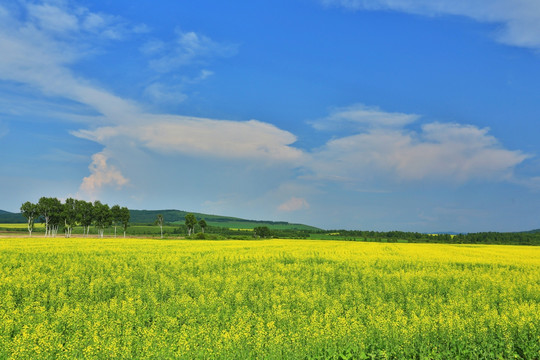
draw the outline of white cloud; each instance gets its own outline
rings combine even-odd
[[[519,151],[513,151],[502,148],[494,137],[487,134],[488,130],[469,125],[430,123],[422,126],[421,131],[417,132],[404,129],[372,129],[362,133],[332,140],[312,156],[319,161],[313,164],[314,172],[322,177],[350,181],[371,181],[378,176],[397,181],[415,181],[427,179],[450,182],[463,182],[475,179],[499,181],[512,180],[514,167],[530,156]]]
[[[292,197],[290,199],[283,203],[278,206],[278,210],[288,212],[309,209],[309,204],[304,198]]]
[[[81,29],[79,23],[73,25],[74,17],[80,22],[80,18],[76,17],[77,13],[68,14],[66,9],[55,8],[49,5],[32,10],[34,5],[29,5],[29,12],[33,11],[37,14],[24,21],[18,20],[14,14],[10,14],[7,10],[0,11],[0,48],[2,52],[0,59],[0,79],[13,81],[31,86],[50,96],[59,96],[89,105],[105,115],[118,121],[123,119],[128,120],[137,109],[132,103],[101,89],[89,81],[76,76],[72,72],[69,67],[88,52],[79,41],[71,40],[66,40],[66,37],[78,35]],[[56,25],[50,25],[56,13],[63,20]],[[100,30],[114,30],[115,25],[111,25]],[[85,9],[84,16],[91,16],[89,12]]]
[[[149,150],[155,158],[165,154],[162,159],[196,163],[199,158],[229,160],[224,167],[237,160],[235,170],[246,168],[251,183],[261,181],[257,172],[249,169],[253,164],[274,165],[275,172],[292,172],[299,168],[318,177],[335,181],[347,180],[370,188],[374,178],[383,178],[389,181],[414,181],[433,179],[458,182],[479,179],[500,181],[511,180],[513,168],[527,158],[526,154],[505,149],[484,129],[466,125],[433,123],[424,125],[420,131],[409,131],[405,127],[418,119],[419,115],[386,112],[378,108],[359,104],[336,109],[326,118],[313,124],[320,129],[352,128],[355,134],[331,140],[319,149],[309,153],[295,147],[296,136],[271,124],[255,120],[237,121],[177,116],[158,115],[146,113],[136,104],[112,93],[73,73],[69,67],[82,57],[80,47],[66,35],[89,31],[102,33],[116,31],[111,18],[101,14],[92,14],[85,10],[71,12],[63,8],[41,8],[34,11],[33,20],[18,20],[5,9],[0,7],[0,78],[28,85],[46,94],[72,100],[98,112],[99,116],[76,119],[88,123],[90,128],[72,132],[76,136],[94,141],[104,146],[104,151],[93,156],[89,176],[85,177],[80,187],[81,191],[96,192],[105,187],[126,185],[129,179],[137,179],[129,171],[136,167],[146,168],[136,158],[135,164],[126,165],[133,153]],[[197,63],[216,56],[229,56],[236,51],[236,46],[220,44],[204,36],[192,32],[179,33],[176,44],[155,42],[145,50],[154,57],[163,72],[172,71],[183,65]],[[183,95],[181,88],[168,100],[165,93],[171,90],[166,83],[156,82],[148,88],[148,95],[167,100],[180,101]],[[306,208],[310,205],[302,197],[293,197],[278,208],[283,211]],[[186,83],[201,81],[213,74],[208,70],[201,70],[198,77],[184,79]],[[56,24],[48,23],[56,10],[63,21]],[[292,191],[281,198],[303,196],[303,192]],[[109,162],[118,161],[127,177]],[[129,151],[116,144],[130,144]],[[164,171],[176,172],[163,166]]]
[[[146,87],[144,92],[146,96],[159,103],[168,103],[177,104],[182,102],[186,100],[187,96],[182,90],[182,86],[169,86],[165,84],[159,82],[155,82]]]
[[[60,33],[75,31],[79,31],[79,19],[75,15],[67,13],[64,9],[48,4],[28,4],[28,11],[29,15],[39,27],[45,30]]]
[[[419,116],[414,114],[394,113],[386,112],[377,107],[369,106],[362,104],[355,104],[351,106],[334,109],[328,117],[311,123],[317,130],[332,130],[342,128],[346,128],[361,129],[367,127],[400,127],[418,120]]]
[[[481,22],[498,24],[502,26],[495,35],[498,41],[505,44],[535,49],[540,49],[540,2],[536,0],[320,0],[324,5],[336,5],[355,10],[391,10],[428,16],[443,15],[450,15],[465,16]]]
[[[121,188],[129,182],[115,166],[107,164],[108,156],[103,152],[92,155],[92,162],[89,166],[89,168],[91,175],[83,178],[83,180],[80,186],[80,190],[92,196],[96,194],[99,190],[105,186],[114,186]]]
[[[176,116],[141,115],[129,125],[102,127],[92,130],[80,130],[72,134],[104,144],[110,143],[119,137],[130,139],[141,146],[154,151],[167,154],[177,153],[200,156],[235,159],[246,159],[272,161],[300,164],[305,155],[302,151],[289,145],[297,141],[295,136],[270,124],[254,120],[246,121],[235,121]]]
[[[234,44],[219,43],[204,35],[193,32],[187,32],[177,31],[177,38],[175,42],[165,43],[159,40],[152,40],[141,47],[141,51],[148,55],[153,55],[154,57],[150,62],[150,67],[159,72],[166,73],[177,70],[179,68],[187,65],[204,63],[206,61],[213,58],[228,57],[235,55],[237,53],[238,45]]]
[[[185,92],[186,88],[191,85],[197,84],[205,80],[214,74],[211,70],[202,69],[195,77],[190,77],[184,76],[177,80],[173,78],[163,78],[162,81],[156,81],[147,86],[144,92],[145,96],[157,103],[177,104],[185,101],[188,97]]]

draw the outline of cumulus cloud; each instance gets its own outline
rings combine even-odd
[[[117,188],[121,188],[129,182],[116,167],[107,163],[108,157],[104,152],[92,155],[92,162],[89,166],[89,168],[91,175],[83,178],[83,180],[80,186],[80,190],[88,194],[92,195],[96,194],[99,190],[105,186],[116,186]]]
[[[278,206],[278,210],[288,212],[309,209],[309,203],[303,198],[291,197],[291,198]]]
[[[444,15],[450,15],[465,16],[481,22],[500,24],[501,26],[495,35],[498,41],[505,44],[539,50],[540,46],[540,3],[536,0],[444,0],[321,0],[322,4],[342,6],[354,10],[391,10],[427,16]]]
[[[481,129],[475,126],[446,123],[429,123],[423,125],[420,131],[413,131],[405,129],[371,129],[365,132],[331,140],[313,156],[320,160],[312,166],[315,171],[321,177],[351,181],[370,178],[379,175],[398,181],[411,181],[433,179],[451,182],[463,182],[474,179],[501,181],[512,179],[514,168],[530,156],[521,152],[504,149],[493,136],[488,135],[488,128]]]

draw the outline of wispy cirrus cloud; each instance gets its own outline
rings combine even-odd
[[[368,128],[383,127],[401,127],[418,120],[420,116],[414,114],[394,113],[381,110],[379,107],[366,105],[359,103],[347,107],[335,108],[331,112],[327,117],[311,122],[314,128],[321,130],[337,130],[341,129],[356,130]]]
[[[510,45],[540,50],[540,2],[533,0],[477,0],[473,1],[461,0],[457,1],[447,0],[329,0],[320,0],[324,4],[330,6],[340,6],[354,10],[389,10],[428,16],[447,15],[465,16],[480,22],[491,23],[500,25],[494,35],[498,42]]]
[[[86,42],[80,40],[86,36],[111,37],[109,31],[120,32],[120,25],[105,21],[100,25],[89,25],[92,31],[86,29],[84,24],[88,17],[100,17],[84,9],[71,9],[46,3],[39,5],[22,3],[19,12],[13,10],[9,11],[0,5],[0,46],[2,53],[0,60],[0,80],[11,81],[29,86],[40,91],[47,96],[58,96],[88,105],[104,115],[119,119],[130,116],[136,109],[136,105],[99,87],[88,80],[74,74],[70,67],[93,50]],[[55,16],[60,19],[58,23],[54,23]]]
[[[177,104],[184,101],[189,97],[186,93],[186,88],[192,85],[200,83],[214,74],[211,70],[202,69],[196,76],[192,77],[182,76],[176,81],[169,81],[172,79],[164,80],[164,79],[153,82],[144,89],[144,94],[154,102],[164,104]]]
[[[29,21],[35,27],[45,32],[61,37],[66,38],[77,35],[80,36],[87,36],[91,35],[100,37],[105,39],[120,40],[133,33],[143,33],[149,30],[144,24],[135,25],[131,25],[119,17],[101,13],[92,12],[86,8],[81,6],[76,6],[69,2],[43,2],[41,3],[23,3],[22,11],[27,13]]]
[[[159,40],[152,40],[144,44],[141,48],[142,52],[151,57],[149,64],[151,68],[160,73],[167,73],[178,69],[184,66],[196,64],[204,64],[211,59],[216,58],[230,57],[235,55],[239,49],[237,44],[222,43],[215,41],[204,35],[192,31],[186,32],[177,29],[175,41],[170,42],[166,42]]]

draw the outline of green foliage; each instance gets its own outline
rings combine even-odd
[[[98,230],[100,237],[103,237],[104,229],[112,224],[113,218],[110,208],[107,204],[103,204],[99,201],[95,201],[93,207],[94,210],[93,213],[94,224]]]
[[[311,232],[310,239],[329,239],[359,241],[394,242],[425,243],[473,244],[496,244],[519,245],[540,245],[540,233],[519,232],[507,233],[487,232],[463,234],[429,234],[413,232],[391,231],[387,232],[339,230],[329,230],[325,231]]]
[[[88,233],[90,225],[93,223],[94,217],[94,210],[92,202],[87,202],[83,200],[76,200],[76,204],[78,215],[79,222],[83,229],[83,234]]]
[[[266,226],[265,226],[254,227],[253,232],[255,237],[264,238],[268,238],[272,237],[272,233],[268,227]]]
[[[190,213],[188,213],[185,218],[185,224],[188,230],[188,236],[191,235],[194,230],[196,223],[197,225],[197,220],[194,214]]]
[[[198,224],[200,227],[203,233],[204,233],[207,226],[206,220],[202,219],[198,222]]]
[[[120,222],[121,222],[124,233],[124,237],[126,236],[126,232],[129,225],[131,214],[130,215],[130,210],[126,207],[122,207],[120,210]]]
[[[34,228],[34,224],[36,219],[39,215],[39,208],[37,204],[34,204],[28,201],[24,203],[21,206],[20,210],[22,215],[26,218],[27,218],[27,228],[29,232],[30,237]]]
[[[72,228],[75,226],[78,221],[80,221],[81,215],[78,210],[77,201],[71,198],[67,198],[63,206],[63,210],[61,216],[64,220],[65,229],[66,233],[66,237],[70,237],[72,232]]]

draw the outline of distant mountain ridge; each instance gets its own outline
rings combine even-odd
[[[1,210],[0,211],[0,223],[26,223],[27,221],[25,217],[24,217],[19,213],[12,213],[7,211]]]
[[[251,229],[257,226],[267,226],[274,229],[313,230],[322,230],[316,227],[302,224],[296,224],[283,221],[251,220],[233,217],[191,212],[195,215],[198,220],[205,219],[208,225],[221,227],[245,229]],[[133,224],[150,224],[154,223],[158,214],[163,215],[164,222],[179,225],[184,223],[186,214],[191,213],[189,212],[180,210],[169,209],[165,210],[130,210],[131,217],[129,221]],[[4,210],[0,210],[0,223],[26,223],[26,219],[19,213],[12,213]]]

